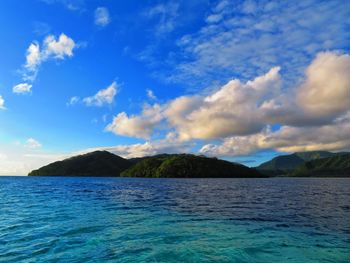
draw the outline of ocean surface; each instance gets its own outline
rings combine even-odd
[[[316,262],[350,262],[350,179],[305,179],[283,178],[261,179],[167,179],[40,177],[0,177],[0,262],[179,262],[295,262],[299,263]]]

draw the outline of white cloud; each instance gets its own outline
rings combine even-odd
[[[26,147],[32,149],[37,149],[42,147],[42,145],[36,140],[32,138],[28,138],[30,139],[27,139],[25,146]]]
[[[95,11],[95,24],[99,26],[103,27],[107,25],[111,22],[110,15],[108,9],[104,7],[97,7]]]
[[[18,84],[13,87],[13,91],[14,93],[23,94],[30,93],[31,91],[32,85],[31,85],[27,83],[21,83],[19,84]]]
[[[147,96],[148,98],[152,100],[157,100],[157,97],[155,96],[153,91],[149,89],[146,90]]]
[[[112,122],[106,128],[106,130],[114,133],[118,135],[121,135],[140,138],[149,139],[155,127],[159,124],[163,117],[161,107],[157,104],[152,105],[154,106],[145,105],[143,110],[140,116],[129,116],[124,112],[119,113],[116,117],[114,117]]]
[[[282,83],[279,67],[273,67],[267,73],[249,81],[243,82],[237,79],[230,81],[225,85],[205,95],[183,96],[174,99],[162,105],[147,106],[140,115],[129,116],[124,112],[117,115],[107,129],[117,134],[149,139],[157,128],[174,131],[180,141],[190,141],[194,139],[211,140],[222,140],[220,145],[209,143],[202,148],[201,152],[216,155],[244,155],[262,149],[276,149],[280,151],[315,149],[339,150],[348,147],[350,137],[346,134],[349,130],[350,116],[350,82],[349,71],[350,59],[349,55],[333,52],[319,53],[305,71],[306,78],[291,90],[281,89]],[[269,127],[273,125],[281,125],[281,130],[272,132]]]
[[[26,62],[24,66],[23,75],[22,77],[24,81],[29,81],[33,82],[37,75],[40,65],[44,62],[50,59],[56,59],[62,60],[68,57],[73,57],[73,51],[77,46],[73,39],[63,33],[57,38],[53,35],[49,35],[45,38],[41,48],[39,43],[35,42],[31,43],[27,50],[26,57]]]
[[[211,144],[204,145],[199,152],[209,155],[218,156],[239,156],[252,154],[260,150],[272,149],[282,152],[310,151],[323,150],[331,151],[350,150],[350,118],[346,119],[339,119],[334,123],[317,127],[301,127],[283,126],[278,130],[274,132],[268,128],[260,133],[248,136],[235,136],[224,139],[220,145]]]
[[[238,76],[243,79],[250,79],[276,65],[280,65],[286,73],[286,84],[292,83],[301,77],[303,68],[310,62],[310,58],[320,51],[327,50],[346,50],[349,45],[350,30],[346,30],[349,25],[350,8],[348,2],[339,0],[320,2],[316,0],[311,0],[307,3],[295,1],[291,2],[285,1],[272,2],[268,1],[245,1],[241,4],[234,1],[220,1],[206,17],[207,24],[190,34],[180,36],[177,42],[178,46],[170,49],[171,60],[164,62],[164,56],[158,57],[161,62],[159,68],[155,68],[155,75],[163,80],[171,82],[184,83],[192,87],[200,84],[206,86],[215,81],[221,82],[226,79]],[[154,64],[158,58],[156,49],[153,53],[152,63]]]
[[[114,98],[116,95],[118,91],[118,87],[116,82],[113,82],[110,86],[97,92],[94,96],[84,98],[83,101],[87,106],[102,106],[106,104],[111,104],[114,102]]]
[[[5,101],[1,95],[0,96],[0,109],[2,110],[6,109],[5,106]]]
[[[25,67],[29,70],[31,71],[35,71],[40,64],[42,57],[41,59],[40,47],[38,43],[31,43],[27,50],[26,61]]]
[[[71,106],[77,104],[80,100],[81,99],[77,96],[73,96],[73,98],[72,96],[66,104],[67,106]]]
[[[42,55],[45,59],[52,57],[58,59],[64,59],[66,56],[69,57],[73,56],[73,49],[74,49],[76,45],[73,39],[69,38],[68,36],[63,33],[62,33],[57,40],[55,36],[51,35],[47,36],[44,41],[44,47]]]
[[[334,117],[349,110],[350,106],[350,55],[346,54],[339,54],[332,52],[323,52],[318,54],[310,66],[306,69],[306,79],[299,89],[297,95],[299,105],[308,112],[314,115],[324,117]]]
[[[279,67],[274,67],[268,73],[253,80],[243,83],[238,80],[232,80],[215,92],[205,97],[181,97],[170,102],[166,111],[166,115],[170,124],[176,128],[181,138],[186,140],[195,138],[202,139],[208,139],[223,138],[233,134],[242,135],[254,133],[260,131],[265,124],[261,118],[259,107],[264,101],[278,94],[281,83],[279,73]]]
[[[153,131],[165,118],[171,127],[175,128],[181,140],[223,138],[235,134],[251,134],[259,131],[266,125],[262,122],[258,107],[267,99],[279,92],[281,82],[279,74],[279,68],[275,67],[264,75],[256,78],[252,81],[242,83],[238,80],[233,80],[218,90],[207,96],[183,96],[175,99],[162,106],[155,104],[152,107],[147,104],[139,116],[134,115],[129,117],[125,112],[119,113],[114,119],[112,123],[108,125],[106,130],[114,132],[116,134],[149,139]]]

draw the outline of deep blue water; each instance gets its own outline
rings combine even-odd
[[[0,262],[261,262],[350,262],[350,179],[302,179],[284,178],[262,179],[157,179],[113,178],[0,177]]]

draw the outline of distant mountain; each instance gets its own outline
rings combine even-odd
[[[260,173],[255,170],[239,164],[213,158],[188,154],[165,154],[156,156],[144,158],[128,169],[121,173],[121,176],[128,177],[163,177],[186,178],[223,178],[246,177],[263,177]]]
[[[132,163],[126,159],[123,158],[106,151],[97,151],[89,153],[69,158],[62,161],[55,162],[41,168],[33,171],[29,173],[29,176],[119,176],[122,171],[130,167]]]
[[[319,159],[311,161],[306,162],[295,169],[295,171],[291,173],[291,176],[307,177],[312,176],[322,177],[331,176],[343,176],[350,177],[350,154],[344,154],[339,155],[335,155],[331,157]]]
[[[272,175],[282,175],[288,173],[292,171],[299,166],[307,161],[315,160],[323,158],[331,157],[332,156],[344,154],[345,153],[334,153],[326,151],[311,151],[307,152],[298,152],[288,155],[284,155],[278,156],[269,161],[263,163],[259,166],[256,169],[265,174]]]

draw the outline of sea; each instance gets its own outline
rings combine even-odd
[[[0,262],[175,262],[250,262],[254,263],[293,262],[298,263],[319,262],[350,263],[350,178],[277,178],[255,179],[169,179],[78,177],[19,177],[0,177]]]

